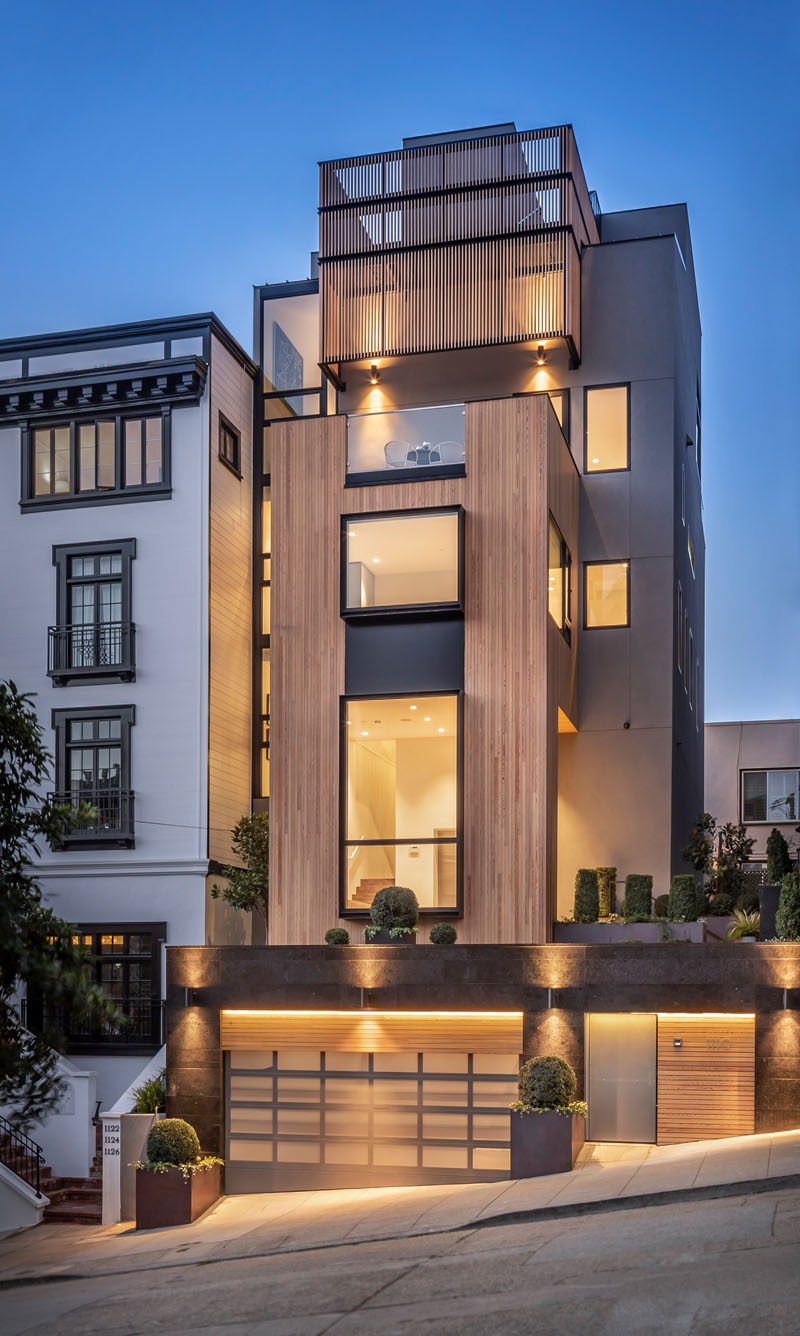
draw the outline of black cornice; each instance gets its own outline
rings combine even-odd
[[[198,403],[204,393],[208,365],[199,357],[189,356],[169,360],[114,367],[62,372],[8,381],[0,381],[0,423],[90,417],[141,407],[151,410],[166,405]]]

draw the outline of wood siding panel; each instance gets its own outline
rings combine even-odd
[[[755,1084],[755,1021],[753,1017],[660,1017],[658,1021],[658,1058],[657,1135],[658,1145],[751,1134],[754,1130]]]
[[[521,1053],[523,1013],[406,1013],[329,1011],[285,1012],[278,1011],[258,1012],[223,1010],[220,1015],[221,1049],[311,1049],[317,1052],[328,1049],[347,1052],[458,1051],[495,1053]]]
[[[239,819],[250,812],[251,792],[253,611],[252,600],[252,473],[253,379],[215,337],[211,338],[209,462],[210,474],[209,563],[209,857],[225,863],[233,860],[229,833]],[[219,412],[240,431],[242,480],[238,479],[218,458]]]

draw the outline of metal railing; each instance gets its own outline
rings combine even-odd
[[[70,625],[52,626],[48,628],[48,675],[59,681],[80,676],[110,673],[124,678],[133,676],[135,666],[135,624],[131,622],[101,622],[82,625]]]
[[[34,1189],[37,1197],[41,1197],[41,1167],[44,1163],[44,1154],[41,1146],[23,1133],[4,1117],[0,1116],[0,1161],[9,1169]]]
[[[146,1000],[110,999],[124,1016],[120,1025],[97,1026],[94,1022],[73,1018],[65,1008],[46,1008],[34,999],[22,999],[19,1007],[22,1024],[36,1033],[46,1029],[56,1029],[67,1039],[71,1050],[80,1048],[149,1046],[160,1047],[166,1042],[166,1003],[164,999]]]
[[[87,804],[93,809],[91,814],[81,818],[69,833],[62,838],[62,844],[66,845],[97,840],[119,839],[132,840],[134,833],[134,792],[113,788],[87,788],[81,787],[51,793],[49,797],[53,802],[75,808],[82,804]]]

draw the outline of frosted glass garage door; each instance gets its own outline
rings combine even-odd
[[[509,1105],[517,1096],[518,1054],[415,1052],[376,1053],[279,1049],[229,1052],[226,1073],[227,1192],[304,1189],[311,1187],[426,1183],[493,1180],[509,1176]]]

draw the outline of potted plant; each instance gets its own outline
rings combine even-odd
[[[333,927],[326,931],[324,940],[327,945],[350,945],[350,940],[349,932],[345,929],[338,927]]]
[[[457,940],[457,934],[456,930],[452,924],[448,922],[440,922],[433,925],[429,935],[431,943],[439,945],[448,944],[454,944]]]
[[[572,1169],[585,1140],[586,1103],[575,1100],[576,1075],[569,1063],[557,1056],[533,1057],[523,1065],[519,1074],[519,1099],[511,1107],[511,1179],[566,1172]]]
[[[147,1139],[145,1161],[135,1161],[136,1179],[136,1229],[146,1229],[191,1223],[218,1199],[222,1191],[222,1161],[218,1157],[202,1154],[198,1137],[193,1127],[182,1119],[169,1118],[153,1124]]]
[[[133,1089],[132,1094],[135,1101],[131,1112],[135,1114],[156,1114],[162,1112],[166,1106],[165,1070],[163,1067],[159,1072]]]
[[[749,912],[736,908],[733,912],[731,925],[726,935],[726,940],[737,941],[755,942],[758,937],[760,917],[758,912]]]
[[[378,891],[373,900],[370,909],[371,924],[365,928],[365,938],[369,944],[414,944],[416,940],[416,927],[419,915],[419,906],[414,892],[409,888],[397,886],[387,886]]]

